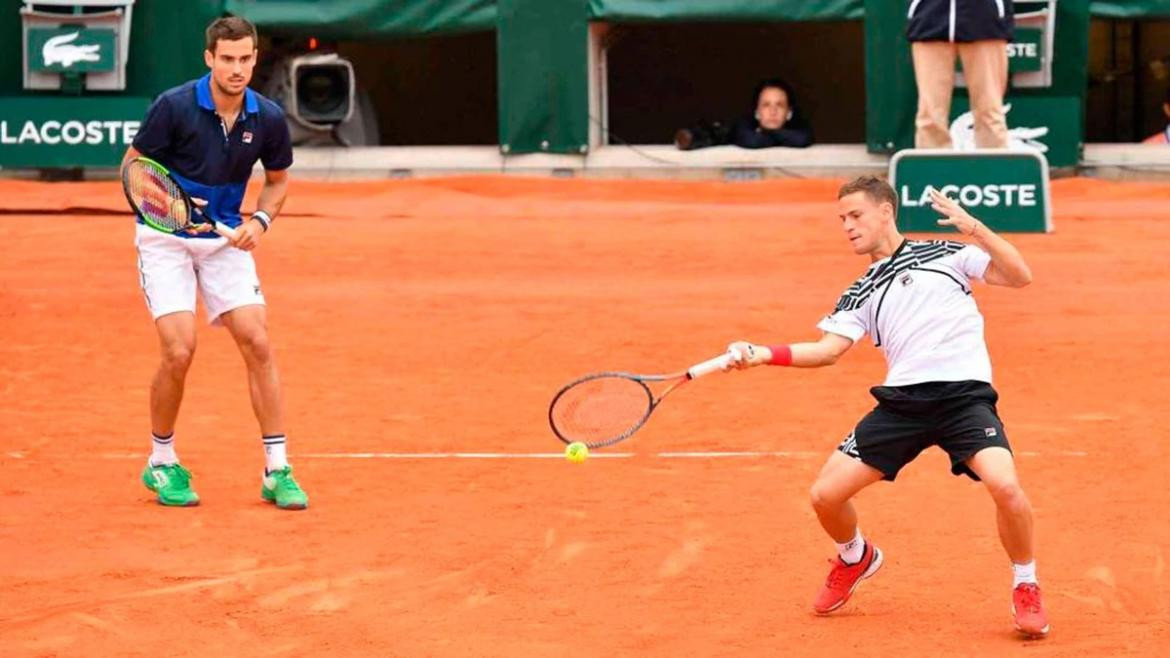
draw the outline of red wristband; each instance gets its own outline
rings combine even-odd
[[[790,345],[775,345],[769,347],[772,353],[772,358],[768,363],[769,365],[788,366],[792,364],[792,351]]]

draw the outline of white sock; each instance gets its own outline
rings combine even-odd
[[[286,436],[282,434],[280,435],[266,435],[262,437],[265,452],[266,462],[266,473],[285,468],[288,464],[286,454]]]
[[[859,528],[855,532],[854,538],[845,543],[839,543],[835,545],[842,560],[848,564],[857,564],[862,559],[865,543]]]
[[[1013,589],[1022,583],[1037,584],[1035,559],[1025,564],[1017,564],[1013,563]]]
[[[168,435],[160,437],[152,432],[152,450],[149,462],[153,465],[160,465],[175,464],[179,462],[177,455],[174,449],[174,431]]]

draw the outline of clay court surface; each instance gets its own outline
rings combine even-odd
[[[225,331],[202,325],[176,442],[204,504],[192,509],[160,508],[138,480],[148,449],[147,386],[156,364],[156,340],[137,282],[131,224],[117,183],[0,183],[0,484],[0,654],[7,656],[241,656],[328,655],[399,656],[1158,655],[1170,647],[1167,394],[1170,185],[1055,180],[1055,234],[1012,237],[1033,265],[1035,284],[1019,291],[977,286],[1007,429],[1036,512],[1039,574],[1053,625],[1048,640],[1027,643],[1013,635],[1009,612],[1010,568],[996,538],[993,505],[979,484],[950,476],[943,452],[929,450],[892,484],[878,483],[858,498],[863,530],[886,551],[886,566],[834,617],[816,618],[809,607],[834,552],[807,504],[807,490],[826,455],[873,404],[866,387],[880,382],[885,363],[867,338],[833,368],[816,371],[770,368],[710,377],[675,394],[635,438],[581,466],[534,455],[563,449],[547,428],[546,403],[564,381],[593,370],[664,371],[715,355],[736,337],[771,342],[816,338],[815,324],[867,263],[849,251],[833,211],[837,180],[728,183],[554,180],[484,177],[337,184],[294,182],[285,215],[257,253],[285,388],[292,462],[312,501],[308,512],[277,512],[258,498],[262,451],[247,399],[243,365]]]

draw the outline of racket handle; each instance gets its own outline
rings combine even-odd
[[[214,231],[221,236],[234,241],[238,235],[236,230],[208,216],[201,207],[191,203],[189,206],[196,217],[200,220],[198,223],[210,223]]]
[[[213,228],[216,233],[230,240],[236,239],[237,235],[237,231],[234,229],[218,221],[213,221]]]
[[[690,368],[686,373],[688,379],[694,379],[714,372],[723,370],[729,366],[733,357],[730,353],[726,353],[718,357],[713,358],[695,365]]]

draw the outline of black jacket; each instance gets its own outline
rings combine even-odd
[[[1010,41],[1013,37],[1013,0],[909,0],[908,5],[907,39],[911,41],[943,41],[966,42],[985,40],[999,40]]]
[[[731,143],[744,148],[754,149],[781,146],[802,148],[810,146],[813,141],[812,130],[808,123],[800,116],[796,115],[778,130],[768,130],[761,128],[757,120],[751,117],[744,117],[737,121],[732,131],[731,138]]]

